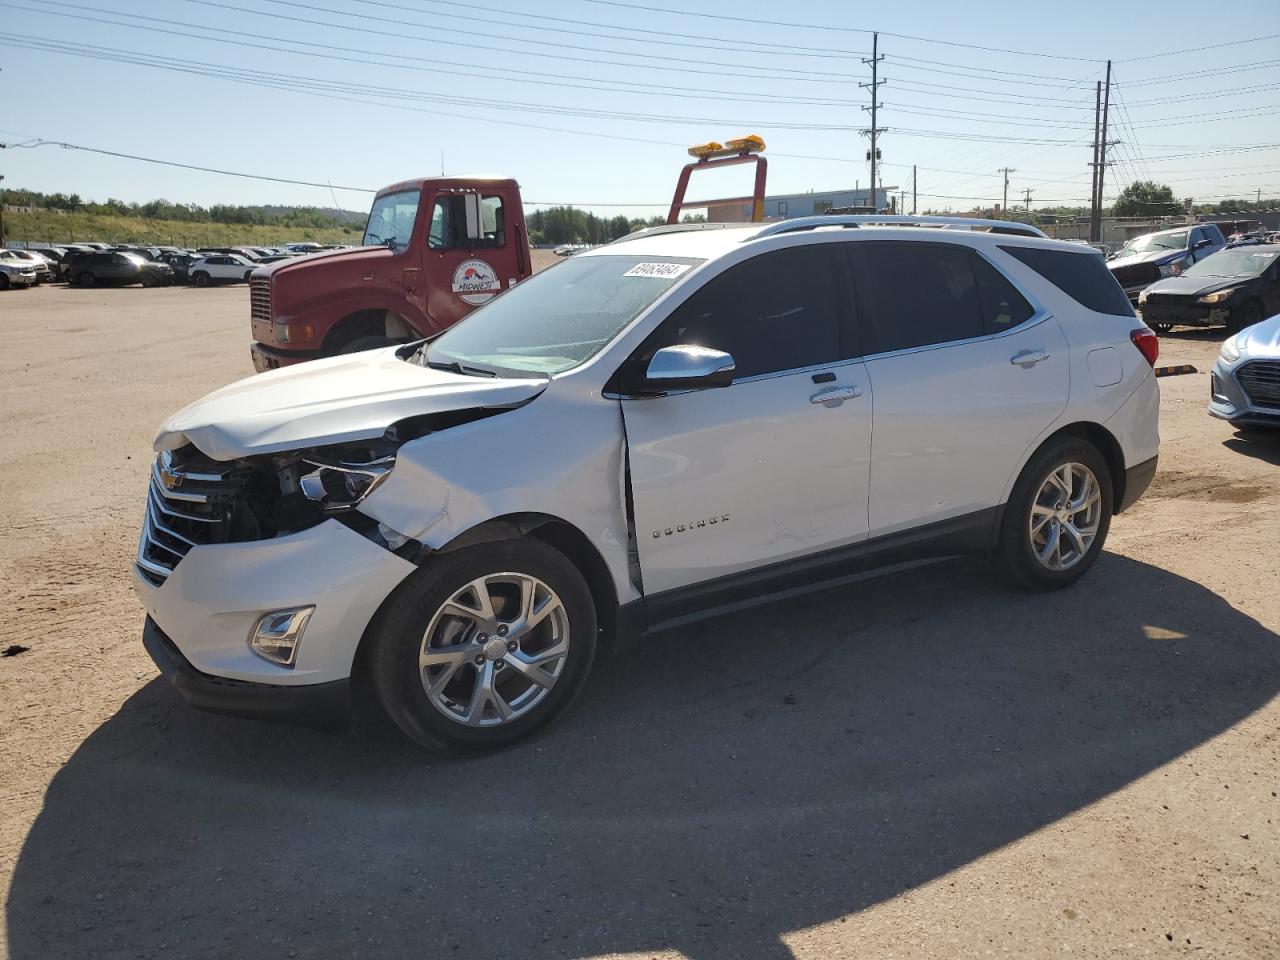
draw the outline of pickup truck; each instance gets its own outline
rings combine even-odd
[[[1106,264],[1132,302],[1136,302],[1141,291],[1161,278],[1180,275],[1185,268],[1226,247],[1226,240],[1217,224],[1203,223],[1154,232],[1132,238]]]

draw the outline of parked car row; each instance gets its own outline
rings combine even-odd
[[[289,244],[280,248],[246,246],[191,249],[169,246],[115,245],[95,242],[0,250],[0,289],[32,286],[45,282],[62,281],[78,286],[140,284],[144,286],[186,283],[202,286],[218,283],[245,282],[257,266],[336,248],[312,243]]]

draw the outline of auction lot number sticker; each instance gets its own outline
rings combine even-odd
[[[644,262],[635,265],[624,273],[623,277],[650,277],[664,279],[674,279],[690,269],[690,264],[651,262]]]

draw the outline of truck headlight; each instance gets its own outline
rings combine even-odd
[[[342,459],[320,458],[314,454],[302,457],[302,464],[315,469],[298,477],[298,484],[306,498],[319,504],[324,513],[336,513],[353,509],[384,482],[394,468],[395,455],[384,456],[368,462],[353,462]]]
[[[1185,268],[1185,260],[1177,260],[1167,263],[1158,265],[1158,269],[1162,277],[1176,276],[1182,273]]]
[[[1198,298],[1198,303],[1209,305],[1219,303],[1229,298],[1235,291],[1234,287],[1217,291]]]

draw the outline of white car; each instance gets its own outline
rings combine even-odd
[[[366,671],[385,710],[410,737],[432,748],[492,748],[526,735],[566,708],[586,679],[600,637],[611,643],[701,617],[959,553],[994,556],[1012,580],[1032,590],[1067,586],[1087,571],[1101,552],[1112,516],[1140,497],[1154,474],[1158,449],[1157,338],[1136,316],[1100,256],[1024,226],[996,221],[822,216],[768,224],[659,227],[583,253],[506,291],[434,340],[300,364],[236,382],[181,410],[162,425],[134,578],[147,612],[144,645],[185,698],[202,709],[325,725],[344,722],[353,668]]]
[[[14,287],[27,287],[35,285],[38,281],[35,264],[11,251],[7,250],[0,250],[0,291]]]
[[[187,273],[192,282],[198,286],[206,286],[213,282],[223,282],[234,281],[247,282],[257,264],[240,255],[232,254],[218,254],[207,256],[192,262],[187,269]]]

